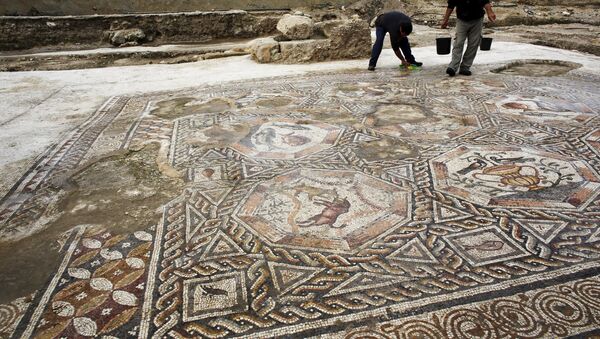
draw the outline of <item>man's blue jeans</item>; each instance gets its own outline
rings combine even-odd
[[[376,40],[374,44],[372,49],[371,58],[369,62],[369,66],[375,67],[382,50],[385,36],[388,33],[384,27],[376,26]],[[410,44],[407,37],[405,37],[400,39],[400,48],[406,60],[410,63],[415,62],[415,59],[411,51]]]

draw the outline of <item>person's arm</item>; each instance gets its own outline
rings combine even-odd
[[[406,66],[407,67],[411,64],[405,59],[400,50],[399,47],[394,47],[396,48],[392,48],[397,57],[401,60],[402,65]]]
[[[442,29],[446,29],[448,27],[448,23],[449,19],[450,16],[453,11],[453,9],[451,8],[447,8],[441,26]]]
[[[449,18],[453,11],[456,5],[455,4],[453,0],[449,0],[448,2],[448,6],[445,13],[444,17],[442,21],[441,27],[442,29],[446,29],[448,26],[448,24]]]
[[[408,61],[405,58],[400,50],[399,41],[400,37],[398,33],[395,32],[395,28],[393,30],[389,32],[390,36],[390,40],[392,48],[392,49],[397,57],[401,60],[402,65],[407,66],[409,65]]]
[[[488,17],[489,21],[493,23],[494,22],[496,21],[496,16],[494,12],[490,3],[487,3],[484,7]]]

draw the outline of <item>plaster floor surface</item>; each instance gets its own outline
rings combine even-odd
[[[188,64],[139,66],[74,71],[0,73],[0,134],[2,177],[0,217],[0,337],[27,338],[97,337],[110,338],[217,337],[430,338],[583,337],[597,334],[600,323],[600,87],[600,57],[525,44],[499,42],[488,52],[480,52],[471,77],[444,75],[448,57],[435,55],[434,47],[415,48],[415,56],[426,65],[421,70],[400,70],[391,51],[385,49],[375,72],[366,71],[366,60],[299,65],[256,65],[246,56]]]

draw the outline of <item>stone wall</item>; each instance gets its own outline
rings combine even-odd
[[[310,24],[313,34],[309,36],[301,35],[292,37],[288,34],[294,31],[293,27],[286,27],[280,23],[288,18],[292,25],[305,26],[304,22],[297,20],[303,16],[295,15],[289,18],[284,17],[277,26],[282,35],[276,38],[284,41],[278,41],[274,38],[256,39],[249,48],[253,59],[260,63],[288,63],[286,64],[316,62],[331,60],[367,58],[370,54],[372,44],[370,30],[367,22],[356,17],[349,20],[332,20]]]
[[[237,11],[183,13],[173,14],[115,15],[48,17],[4,17],[0,19],[0,50],[18,50],[36,47],[59,46],[70,48],[76,48],[110,46],[109,41],[110,33],[119,29],[141,29],[146,35],[146,42],[154,44],[204,42],[220,39],[251,38],[274,33],[277,22],[284,13],[279,11],[258,12]]]
[[[77,15],[110,14],[149,13],[180,12],[226,10],[238,9],[245,10],[261,10],[284,9],[299,7],[321,7],[346,5],[352,2],[347,0],[249,0],[130,0],[126,1],[118,0],[71,0],[67,1],[61,0],[24,0],[20,1],[4,0],[0,2],[0,15]]]

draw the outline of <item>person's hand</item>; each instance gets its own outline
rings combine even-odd
[[[448,22],[449,21],[445,20],[441,23],[441,28],[444,29],[446,29],[448,26]]]
[[[489,13],[488,11],[488,17],[489,21],[493,23],[494,22],[496,21],[496,17],[495,13],[490,11]]]

